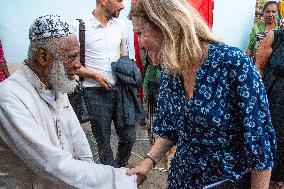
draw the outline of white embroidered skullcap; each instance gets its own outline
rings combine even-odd
[[[38,18],[34,21],[29,30],[29,38],[31,42],[37,41],[40,40],[52,38],[56,38],[70,35],[72,32],[70,31],[70,27],[68,23],[61,17],[57,15],[46,15]]]

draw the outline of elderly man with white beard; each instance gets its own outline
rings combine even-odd
[[[76,116],[68,100],[66,93],[72,91],[76,84],[74,80],[74,76],[81,67],[78,56],[79,52],[79,47],[76,37],[70,32],[68,23],[59,16],[51,15],[48,15],[37,18],[30,28],[29,33],[30,45],[27,59],[21,69],[16,72],[6,80],[0,84],[0,188],[76,188],[117,189],[121,188],[128,189],[136,188],[135,178],[126,176],[124,168],[116,168],[106,165],[95,164],[92,160],[92,155],[89,144]]]

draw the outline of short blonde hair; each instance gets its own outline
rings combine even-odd
[[[210,43],[222,43],[222,41],[214,36],[212,34],[209,28],[196,9],[192,7],[189,3],[184,0],[137,0],[136,4],[132,7],[128,16],[131,20],[132,17],[143,17],[147,21],[157,27],[162,31],[164,41],[160,51],[161,60],[167,71],[173,74],[179,74],[186,67],[193,64],[199,60],[203,60],[207,53],[207,48],[205,48],[205,44]]]

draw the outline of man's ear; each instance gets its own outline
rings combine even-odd
[[[39,65],[40,64],[41,66],[48,67],[51,61],[52,63],[53,61],[53,57],[51,53],[46,49],[42,47],[40,47],[36,49],[36,59]]]

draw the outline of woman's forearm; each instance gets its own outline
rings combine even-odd
[[[174,146],[174,142],[172,140],[163,138],[158,138],[153,146],[149,152],[149,153],[156,161],[160,161],[162,159],[172,146]]]
[[[267,169],[269,170],[255,170],[251,171],[251,189],[267,189],[269,188],[269,184],[271,175],[271,170]]]
[[[138,186],[143,183],[146,177],[145,176],[153,167],[155,162],[158,162],[174,144],[174,143],[172,140],[163,138],[158,138],[155,143],[152,147],[148,154],[149,154],[148,158],[143,159],[139,166],[137,166],[134,168],[130,169],[127,171],[127,175],[130,175],[137,174],[138,178],[137,180]]]

